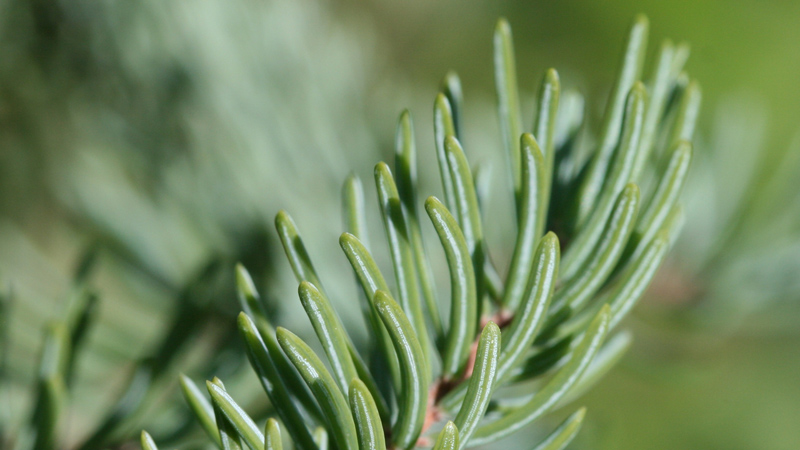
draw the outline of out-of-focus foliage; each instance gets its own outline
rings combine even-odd
[[[238,344],[218,317],[235,317],[232,263],[243,261],[260,284],[282,272],[271,264],[272,248],[265,225],[278,205],[302,200],[317,203],[313,218],[338,223],[338,183],[360,158],[374,159],[377,146],[371,135],[365,102],[366,88],[375,82],[380,63],[371,44],[372,29],[344,16],[332,21],[333,8],[311,2],[259,2],[242,0],[237,2],[4,2],[0,50],[5,58],[0,68],[3,156],[3,255],[0,271],[13,299],[3,310],[8,335],[2,408],[11,429],[23,429],[35,400],[26,394],[37,383],[35,374],[44,323],[53,320],[62,323],[74,291],[71,272],[79,255],[90,249],[98,261],[79,281],[98,294],[97,314],[75,363],[77,370],[61,414],[76,419],[60,424],[61,445],[94,448],[118,441],[149,416],[165,417],[159,436],[179,425],[186,411],[167,407],[153,409],[154,402],[173,390],[175,365],[203,373],[219,373],[219,363],[235,371],[242,354],[226,350]],[[364,149],[347,160],[340,157],[352,149]]]
[[[607,56],[619,50],[621,31],[631,16],[642,11],[654,18],[653,37],[680,36],[692,43],[691,72],[704,82],[704,110],[690,183],[703,197],[686,199],[688,228],[631,325],[639,337],[631,358],[589,397],[590,407],[602,413],[588,417],[584,433],[604,448],[797,448],[798,358],[797,225],[796,145],[791,144],[800,117],[800,91],[795,88],[800,66],[800,3],[775,0],[567,1],[405,2],[234,1],[224,7],[208,2],[89,2],[3,0],[0,23],[0,278],[13,300],[3,313],[12,335],[4,376],[15,388],[3,394],[15,413],[30,405],[14,389],[32,386],[45,322],[60,316],[71,296],[74,267],[87,248],[98,247],[98,262],[88,283],[99,295],[98,317],[85,342],[73,406],[86,403],[91,411],[70,425],[69,442],[80,442],[121,391],[132,369],[129,362],[155,354],[182,296],[207,267],[224,267],[208,300],[192,300],[225,312],[233,297],[226,261],[244,259],[258,282],[275,272],[268,296],[289,295],[283,265],[270,265],[263,256],[277,251],[266,237],[264,222],[296,191],[317,206],[310,218],[295,210],[296,219],[337,222],[337,183],[349,168],[364,171],[380,152],[387,154],[396,104],[406,104],[416,111],[430,111],[431,86],[446,70],[457,69],[468,89],[463,94],[473,107],[465,113],[466,144],[482,157],[494,145],[498,131],[487,116],[494,84],[484,58],[492,51],[485,38],[498,15],[507,16],[515,27],[521,92],[530,94],[545,66],[561,67],[562,82],[599,101],[588,105],[590,123],[596,117],[615,71]],[[245,153],[276,145],[281,162],[327,152],[306,132],[339,142],[347,163],[295,164],[291,168]],[[321,260],[338,257],[327,227],[312,227],[305,236]],[[486,229],[488,242],[500,244],[510,230],[499,226]],[[212,327],[200,334],[203,344],[217,342],[222,329]],[[432,179],[435,163],[421,159],[421,180]],[[96,400],[93,387],[111,382],[113,394]],[[268,115],[267,95],[278,96],[280,114]],[[420,136],[432,135],[425,114],[418,114]],[[238,171],[257,174],[255,179],[231,176]],[[501,260],[510,248],[494,245]],[[310,172],[315,184],[299,183]],[[185,356],[196,364],[203,355]],[[226,377],[228,390],[239,385]]]

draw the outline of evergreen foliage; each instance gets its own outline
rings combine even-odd
[[[344,182],[345,230],[339,242],[362,290],[363,313],[373,339],[366,355],[358,351],[332,306],[294,221],[284,210],[275,219],[278,234],[297,281],[299,296],[327,360],[327,365],[305,341],[283,327],[274,327],[245,267],[237,266],[237,281],[242,310],[237,323],[252,366],[273,406],[276,419],[267,420],[264,431],[237,403],[218,378],[206,383],[210,402],[187,376],[181,379],[184,394],[201,427],[220,448],[281,449],[284,431],[299,449],[410,449],[418,446],[457,449],[490,443],[532,424],[552,410],[571,401],[607,371],[626,349],[631,338],[616,328],[643,293],[681,227],[681,208],[677,200],[691,157],[691,140],[700,100],[699,87],[681,71],[689,50],[665,41],[647,83],[641,83],[648,23],[642,16],[634,21],[596,143],[578,137],[584,121],[583,103],[572,91],[561,109],[561,85],[556,70],[547,71],[541,84],[532,134],[522,126],[510,26],[500,19],[494,37],[498,111],[516,208],[517,235],[507,277],[500,278],[482,230],[490,220],[484,216],[474,176],[461,141],[462,98],[458,76],[449,73],[434,104],[435,146],[444,198],[428,197],[422,205],[439,239],[450,273],[450,305],[441,312],[421,225],[417,192],[415,137],[410,113],[401,114],[397,133],[394,171],[385,162],[375,166],[374,177],[394,277],[381,271],[372,255],[378,249],[367,241],[363,185],[355,175]],[[563,449],[577,432],[586,410],[580,408],[536,448]],[[143,431],[142,448],[155,448],[155,442]]]

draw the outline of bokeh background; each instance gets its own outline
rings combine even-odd
[[[637,12],[650,17],[650,55],[665,37],[692,44],[687,70],[704,88],[692,179],[685,193],[688,216],[683,238],[629,324],[637,337],[631,353],[582,402],[589,406],[589,421],[571,449],[800,449],[800,149],[800,26],[800,2],[786,0],[560,1],[335,1],[285,0],[175,1],[1,0],[0,13],[0,275],[5,333],[0,408],[6,430],[22,429],[28,418],[44,325],[67,314],[82,288],[98,293],[96,316],[83,345],[71,391],[68,423],[63,425],[63,449],[121,444],[145,424],[166,442],[193,435],[174,381],[178,370],[198,378],[228,374],[233,391],[249,392],[255,384],[243,367],[232,320],[238,308],[232,287],[232,263],[242,261],[255,274],[280,323],[303,328],[292,280],[271,227],[276,211],[287,208],[298,223],[315,260],[344,297],[356,291],[349,281],[335,240],[341,229],[339,190],[344,176],[353,171],[369,181],[373,164],[391,153],[396,117],[402,108],[410,108],[417,122],[423,191],[436,193],[431,130],[432,103],[443,74],[452,69],[461,75],[466,103],[466,146],[496,157],[495,172],[501,173],[500,140],[494,110],[491,39],[496,18],[506,16],[513,27],[523,105],[532,105],[536,86],[546,67],[557,67],[564,85],[586,95],[589,123],[596,126],[615,75],[628,25]],[[151,376],[153,389],[130,394],[129,380],[143,369]],[[128,411],[116,401],[125,393],[143,397]],[[87,258],[95,261],[87,276],[76,281],[76,268]],[[346,321],[358,328],[350,303],[341,299]],[[500,224],[489,234],[500,243],[509,229]],[[109,422],[108,413],[116,407],[130,418]],[[525,107],[526,121],[533,120],[533,106]],[[266,408],[255,399],[251,409]]]

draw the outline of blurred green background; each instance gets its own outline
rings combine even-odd
[[[589,123],[596,126],[614,78],[628,24],[637,12],[650,17],[650,56],[664,37],[692,44],[687,71],[703,86],[704,104],[696,141],[697,159],[685,200],[689,214],[683,240],[630,324],[637,342],[627,359],[585,398],[590,420],[572,449],[799,449],[800,440],[800,224],[798,134],[800,130],[800,1],[494,1],[432,2],[267,0],[138,2],[31,0],[2,0],[0,20],[0,280],[13,295],[6,371],[10,386],[2,405],[12,424],[23,422],[30,401],[23,392],[35,373],[43,325],[66,309],[74,267],[87,248],[97,249],[98,259],[90,281],[101,297],[98,322],[90,334],[75,387],[73,419],[65,431],[67,446],[77,445],[122,390],[133,361],[151,354],[186,303],[194,315],[233,314],[237,308],[226,269],[241,259],[254,270],[283,323],[302,328],[287,265],[282,260],[270,222],[280,208],[291,210],[319,266],[330,266],[331,283],[353,293],[338,251],[340,182],[352,170],[368,180],[372,164],[391,153],[396,115],[407,106],[416,117],[420,151],[432,150],[431,108],[441,77],[451,68],[461,75],[467,109],[466,143],[484,153],[499,154],[490,41],[497,17],[508,17],[514,32],[520,87],[529,106],[545,68],[557,67],[564,85],[586,95]],[[203,348],[238,351],[225,332],[231,322],[202,325],[173,368],[204,376],[226,365],[225,353],[204,366]],[[201,295],[185,294],[209,269],[222,279]],[[422,180],[433,180],[432,151],[422,157]],[[494,238],[500,241],[505,230],[499,225]],[[531,105],[522,112],[532,121]]]

